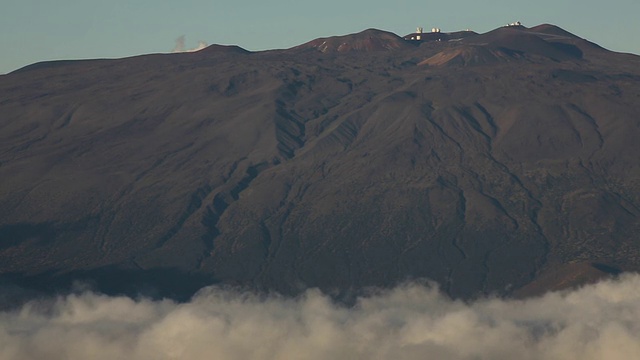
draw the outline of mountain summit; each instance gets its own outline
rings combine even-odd
[[[411,40],[378,30],[318,39],[291,49],[249,53],[237,47],[213,46],[195,53],[150,55],[124,59],[51,62],[32,65],[0,78],[0,280],[44,291],[56,291],[80,279],[106,292],[185,297],[205,284],[218,283],[293,294],[317,286],[341,297],[368,286],[390,286],[410,279],[433,279],[452,296],[468,298],[483,293],[523,296],[582,283],[622,271],[640,270],[640,166],[636,152],[640,131],[640,57],[610,52],[553,25],[505,27],[483,34],[459,32]]]
[[[411,45],[398,36],[392,33],[375,29],[369,29],[359,33],[342,36],[337,36],[325,38],[320,38],[301,45],[294,49],[316,49],[321,52],[326,53],[344,53],[356,51],[357,52],[386,51],[404,49],[410,49]]]

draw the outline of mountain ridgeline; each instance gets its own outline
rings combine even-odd
[[[488,293],[518,297],[587,282],[608,274],[640,270],[640,56],[611,52],[550,24],[529,28],[513,25],[485,33],[426,34],[421,42],[374,29],[351,35],[318,39],[287,50],[252,52],[233,46],[215,45],[195,53],[147,55],[123,59],[48,62],[31,65],[0,78],[0,274],[2,281],[47,292],[68,286],[75,280],[88,281],[104,292],[186,297],[204,285],[214,283],[292,294],[313,286],[340,296],[371,286],[388,286],[416,279],[432,279],[451,296],[466,298]]]

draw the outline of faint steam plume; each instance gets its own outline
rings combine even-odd
[[[198,51],[203,49],[208,46],[208,44],[202,41],[198,41],[198,43],[197,47],[188,51]]]
[[[197,46],[196,47],[191,49],[187,49],[185,44],[186,42],[186,36],[184,35],[180,35],[175,41],[175,46],[171,53],[174,53],[193,52],[201,50],[208,46],[207,42],[199,41]]]
[[[180,35],[175,41],[176,43],[174,48],[172,52],[175,53],[184,52],[185,50],[185,42],[186,38],[185,35]]]
[[[33,301],[16,310],[0,313],[0,359],[20,359],[212,359],[400,359],[404,360],[423,359],[466,360],[482,359],[561,360],[625,360],[637,358],[640,346],[640,275],[622,275],[619,280],[610,280],[568,292],[552,293],[526,300],[483,299],[470,303],[448,299],[433,286],[407,285],[362,298],[352,308],[336,304],[318,290],[310,290],[297,299],[274,296],[264,297],[214,288],[204,288],[190,302],[181,304],[170,301],[135,300],[125,297],[110,297],[89,292],[43,301]]]

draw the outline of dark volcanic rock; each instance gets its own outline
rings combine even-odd
[[[342,53],[355,52],[387,51],[403,49],[409,49],[413,47],[411,43],[392,33],[373,29],[369,29],[359,33],[342,36],[337,36],[326,38],[320,38],[298,46],[292,49],[300,50],[305,49],[315,49],[324,53]]]
[[[0,269],[6,281],[47,289],[88,278],[109,292],[131,292],[131,282],[161,289],[158,293],[180,297],[209,281],[293,293],[313,285],[338,294],[371,285],[388,286],[413,278],[433,278],[451,295],[467,297],[486,292],[527,294],[599,277],[604,266],[622,270],[640,269],[640,165],[637,154],[640,131],[640,57],[609,52],[554,26],[547,26],[508,28],[455,40],[413,44],[389,33],[372,30],[350,36],[322,39],[288,50],[251,53],[235,47],[211,47],[197,53],[142,56],[128,59],[40,63],[0,77]]]

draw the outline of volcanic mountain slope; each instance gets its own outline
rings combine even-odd
[[[92,279],[106,292],[139,291],[141,285],[155,286],[160,293],[178,296],[212,282],[294,293],[311,286],[342,293],[368,286],[387,286],[410,279],[435,279],[449,295],[467,297],[490,292],[508,295],[519,288],[542,290],[599,276],[603,269],[640,270],[640,165],[638,158],[640,131],[640,57],[610,52],[551,25],[532,28],[514,27],[452,41],[414,43],[374,29],[346,37],[321,39],[293,49],[251,53],[238,48],[213,47],[191,54],[151,55],[125,59],[40,63],[0,77],[0,272],[6,281],[49,288],[78,279]],[[353,51],[340,52],[343,43]],[[557,273],[571,268],[571,276]]]
[[[359,33],[343,36],[337,36],[326,38],[319,38],[293,48],[297,50],[303,50],[308,49],[317,50],[323,53],[337,53],[360,52],[383,51],[388,51],[413,48],[411,44],[395,34],[375,29],[369,29]]]

